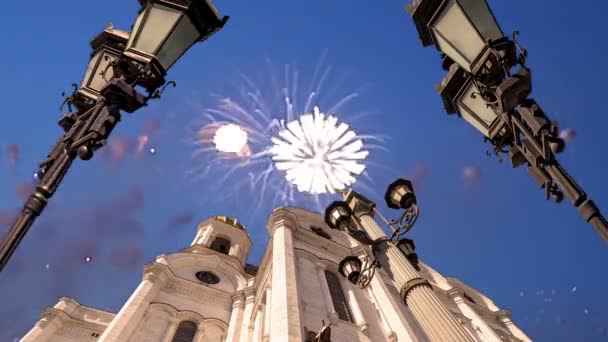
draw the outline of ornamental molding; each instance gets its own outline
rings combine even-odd
[[[200,285],[184,281],[180,281],[179,279],[175,279],[167,283],[162,289],[164,291],[170,293],[194,298],[198,301],[207,304],[217,304],[222,305],[225,309],[230,310],[232,307],[232,300],[229,294],[218,291],[208,287],[204,287]]]
[[[274,235],[274,231],[279,228],[284,227],[294,232],[299,226],[297,215],[287,209],[283,207],[281,207],[274,210],[272,214],[268,223],[268,228],[272,235]]]

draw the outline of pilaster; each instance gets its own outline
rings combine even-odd
[[[170,323],[162,340],[162,342],[171,342],[179,324],[179,320],[177,318],[173,317],[170,319]]]
[[[325,273],[327,266],[326,262],[320,261],[316,264],[322,295],[326,305],[328,318],[330,322],[334,322],[338,319],[338,315],[335,309],[331,296]]]
[[[251,320],[253,317],[253,310],[255,302],[255,291],[253,287],[244,288],[245,305],[242,322],[241,331],[240,342],[249,342],[252,331],[252,327]]]
[[[525,342],[531,342],[532,340],[518,327],[514,323],[511,319],[511,312],[507,310],[502,309],[497,312],[497,317],[499,321],[503,323],[511,333],[512,335]]]
[[[35,325],[19,342],[43,342],[50,341],[50,338],[62,327],[64,323],[64,319],[59,316],[62,314],[59,309],[53,308],[47,308],[41,312],[41,318],[37,321]]]
[[[125,341],[129,339],[143,317],[150,303],[158,294],[163,286],[172,275],[167,265],[156,263],[152,263],[145,266],[143,279],[137,288],[112,321],[98,340],[100,342]]]
[[[453,288],[448,291],[448,295],[453,299],[459,309],[466,318],[470,319],[472,324],[475,327],[479,328],[479,330],[483,336],[485,341],[492,342],[502,342],[502,340],[488,325],[477,313],[464,299],[464,291],[458,288]]]
[[[273,318],[271,326],[270,339],[272,342],[303,341],[300,323],[300,306],[298,286],[296,276],[293,232],[298,226],[297,219],[294,214],[285,209],[281,208],[274,211],[270,222],[269,229],[272,235],[272,282],[273,286],[272,295],[272,312]]]
[[[272,293],[271,286],[267,285],[266,289],[265,300],[264,324],[263,332],[263,336],[262,340],[265,342],[269,341],[270,337],[271,321],[271,312],[272,306],[271,299]]]
[[[368,323],[366,322],[362,312],[357,298],[355,292],[355,286],[349,282],[341,281],[342,287],[346,289],[348,299],[355,323],[359,326],[360,330],[365,334],[369,334],[368,327]]]
[[[242,318],[245,300],[245,298],[242,291],[239,291],[232,295],[232,310],[231,314],[227,333],[226,338],[226,342],[235,342],[239,341],[241,328],[239,322]]]

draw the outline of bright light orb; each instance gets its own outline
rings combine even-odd
[[[302,114],[298,120],[291,121],[282,127],[277,136],[271,139],[273,144],[270,150],[271,155],[277,169],[285,172],[287,180],[300,191],[315,194],[331,193],[345,188],[356,181],[356,176],[360,175],[365,169],[365,165],[361,163],[368,156],[369,152],[363,149],[363,141],[344,123],[339,123],[336,117],[320,112],[318,107],[314,107],[313,112]]]
[[[216,147],[219,152],[236,153],[240,153],[245,147],[247,143],[248,139],[247,132],[242,129],[239,125],[233,124],[226,124],[217,129],[214,136],[213,141]]]

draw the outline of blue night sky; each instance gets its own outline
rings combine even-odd
[[[257,264],[268,240],[265,225],[273,204],[267,201],[255,208],[256,197],[249,191],[233,192],[232,179],[219,187],[214,176],[195,181],[185,172],[196,166],[190,157],[194,149],[184,142],[186,132],[202,113],[201,108],[212,106],[212,92],[232,96],[240,74],[264,74],[269,58],[279,72],[285,64],[295,62],[303,80],[310,76],[326,48],[326,64],[333,66],[334,98],[366,85],[358,98],[340,116],[366,111],[374,114],[351,124],[356,131],[386,134],[388,152],[376,151],[369,169],[373,199],[381,203],[384,187],[397,177],[417,174],[417,193],[423,213],[411,234],[423,259],[444,274],[458,277],[493,298],[498,306],[512,310],[514,320],[536,341],[604,341],[608,339],[608,297],[605,290],[608,248],[567,202],[558,205],[547,200],[523,168],[515,170],[484,154],[490,145],[483,144],[481,135],[457,117],[447,117],[433,86],[444,76],[437,50],[420,46],[404,0],[372,1],[272,0],[250,1],[216,0],[217,8],[232,19],[220,33],[189,51],[169,73],[179,84],[162,98],[130,116],[126,114],[110,140],[128,142],[146,133],[157,153],[115,155],[100,152],[89,162],[77,161],[42,217],[33,227],[0,279],[0,341],[10,341],[26,332],[37,319],[41,308],[54,305],[60,296],[72,296],[85,305],[116,312],[140,281],[142,266],[160,254],[175,251],[190,244],[197,223],[212,215],[236,215],[247,227],[255,243],[249,261]],[[22,204],[38,162],[42,161],[59,135],[61,93],[82,77],[90,52],[89,41],[111,21],[117,27],[129,30],[138,9],[137,1],[107,0],[100,2],[63,0],[59,1],[3,1],[0,5],[3,77],[0,86],[1,115],[0,134],[0,232],[4,232],[12,213]],[[581,14],[566,2],[513,0],[489,2],[505,33],[518,28],[534,74],[534,96],[552,119],[559,121],[562,128],[572,128],[577,133],[559,160],[607,214],[608,195],[605,130],[605,48],[598,37],[606,36],[606,1],[580,2]],[[463,170],[469,166],[481,171],[480,176],[463,180]],[[94,257],[90,264],[83,261],[84,255]]]

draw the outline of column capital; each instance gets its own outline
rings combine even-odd
[[[323,271],[327,270],[328,264],[328,262],[324,260],[318,260],[316,264],[316,269],[319,271]]]
[[[144,266],[144,271],[143,275],[142,280],[147,280],[152,282],[164,284],[171,276],[171,272],[168,266],[164,264],[156,262],[152,262]]]
[[[464,290],[454,287],[447,291],[447,293],[451,298],[456,299],[456,297],[463,297],[464,295]]]
[[[242,290],[236,292],[231,295],[232,305],[233,308],[242,307],[244,304],[245,300],[244,291]]]
[[[374,216],[374,211],[375,203],[368,199],[362,195],[352,190],[348,190],[350,191],[345,195],[345,200],[351,210],[353,215],[357,217],[361,217],[363,215],[368,215],[372,217]]]
[[[294,213],[283,207],[279,207],[274,210],[272,214],[268,223],[267,228],[272,236],[275,230],[279,228],[286,228],[294,232],[299,226],[298,222],[297,217]]]
[[[500,310],[496,312],[497,318],[502,319],[506,319],[510,320],[511,318],[511,312],[508,310],[504,309],[500,309]]]

